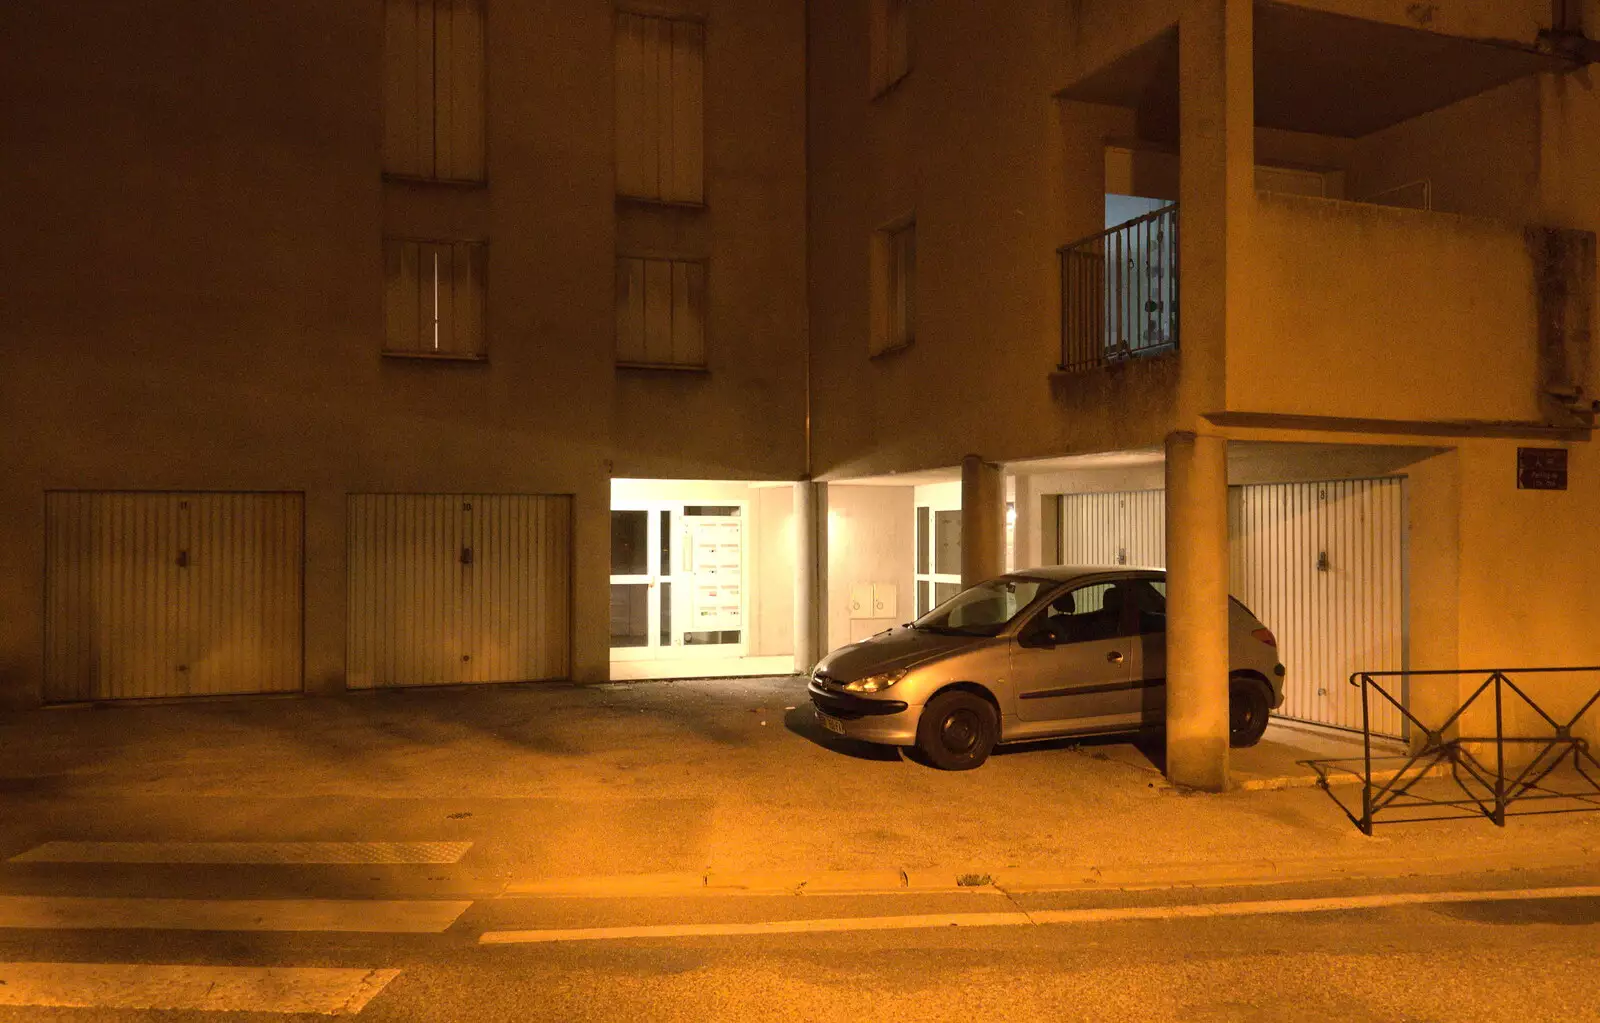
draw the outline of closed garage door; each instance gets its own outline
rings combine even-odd
[[[303,497],[296,493],[124,493],[56,492],[47,495],[45,700],[53,702],[296,691],[302,684],[302,571]]]
[[[348,686],[355,688],[566,678],[570,671],[572,516],[569,496],[363,494],[349,497],[349,583]]]
[[[1402,480],[1392,478],[1236,487],[1230,505],[1233,592],[1277,633],[1289,673],[1282,716],[1347,728],[1362,728],[1361,693],[1347,682],[1353,672],[1400,670],[1404,667],[1404,493]],[[1404,733],[1400,711],[1385,703],[1374,705],[1373,732],[1398,736]]]
[[[1405,664],[1404,625],[1404,481],[1387,478],[1236,487],[1230,489],[1231,591],[1275,632],[1289,675],[1281,716],[1356,730],[1362,726],[1359,692],[1346,681],[1356,671],[1400,670]],[[1164,567],[1165,563],[1164,491],[1065,495],[1062,500],[1064,561],[1071,563]],[[1371,728],[1379,734],[1402,735],[1403,722],[1397,709],[1376,706]]]

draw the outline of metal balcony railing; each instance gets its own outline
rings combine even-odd
[[[1094,369],[1106,363],[1176,349],[1178,337],[1178,225],[1176,203],[1059,249],[1062,296],[1061,369],[1068,372]]]

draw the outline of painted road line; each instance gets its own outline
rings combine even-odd
[[[401,971],[393,969],[299,968],[63,963],[0,962],[0,1006],[166,1010],[241,1011],[355,1015]]]
[[[454,864],[473,846],[471,841],[445,842],[126,842],[50,841],[10,858],[10,862],[161,864],[272,864],[299,865]]]
[[[479,937],[482,944],[534,943],[731,936],[970,927],[1057,925],[1306,913],[1376,909],[1410,905],[1470,903],[1600,897],[1600,886],[1571,887],[1501,891],[1475,891],[1396,893],[1324,898],[1268,900],[1177,905],[944,914],[768,921],[743,923],[668,925],[550,930],[515,930],[486,932]]]
[[[489,931],[479,936],[481,944],[547,943],[551,942],[804,933],[917,929],[923,928],[1013,926],[1031,923],[1026,915],[1017,911],[987,913],[959,913],[851,918],[830,918],[719,924],[661,925],[573,929]]]
[[[221,931],[325,931],[387,933],[439,933],[449,928],[472,903],[468,901],[424,900],[394,901],[366,900],[215,900],[159,898],[105,898],[37,896],[0,896],[0,928],[37,929],[147,929]]]

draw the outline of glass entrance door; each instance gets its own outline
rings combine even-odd
[[[671,644],[672,617],[671,548],[673,534],[670,509],[643,506],[612,509],[610,610],[611,646],[613,659],[633,659],[654,656],[654,650]]]
[[[611,654],[612,660],[644,660],[687,655],[740,656],[746,650],[743,505],[690,505],[680,502],[644,502],[612,508],[612,557],[610,587]]]

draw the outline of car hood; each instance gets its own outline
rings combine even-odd
[[[849,682],[869,675],[906,668],[989,641],[989,637],[944,635],[900,626],[860,642],[840,648],[828,654],[817,664],[815,672],[838,682]]]

